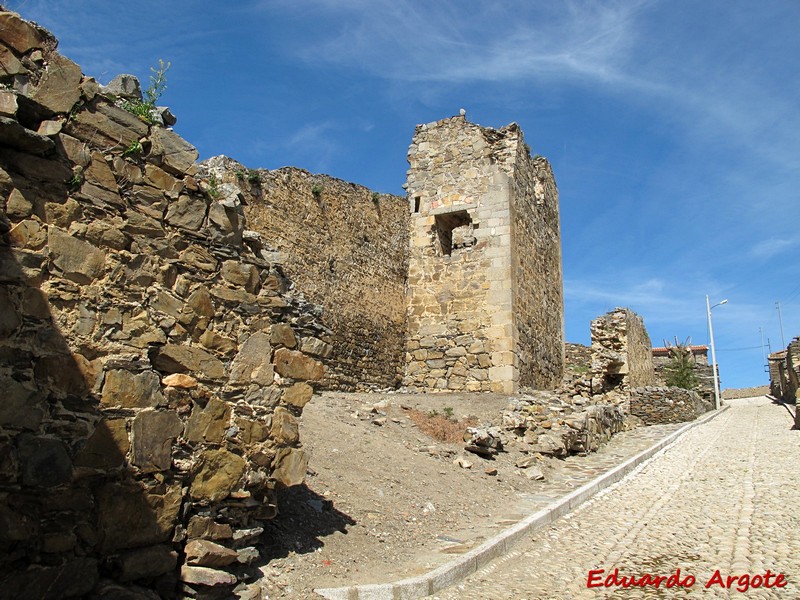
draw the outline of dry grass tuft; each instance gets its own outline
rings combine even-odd
[[[417,409],[412,409],[407,412],[409,417],[421,432],[441,442],[460,443],[464,441],[463,437],[466,429],[477,425],[479,420],[475,417],[469,417],[458,420],[451,416],[433,411],[426,413]]]

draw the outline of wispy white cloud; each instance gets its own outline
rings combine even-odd
[[[540,4],[535,6],[525,2],[499,3],[416,2],[412,0],[354,0],[346,3],[330,0],[311,0],[299,8],[284,2],[266,2],[263,6],[272,11],[301,10],[306,14],[310,6],[319,19],[324,19],[330,29],[321,38],[316,30],[313,40],[305,39],[295,49],[305,60],[359,67],[375,75],[389,79],[459,83],[498,81],[536,76],[562,78],[569,75],[616,82],[625,76],[616,68],[633,41],[633,17],[649,0],[598,3],[578,1],[567,2],[559,9]]]
[[[765,260],[781,254],[785,251],[800,245],[800,240],[784,238],[775,238],[773,237],[757,243],[751,248],[750,253],[753,257]]]
[[[314,170],[326,170],[335,154],[339,151],[338,136],[337,132],[339,127],[335,121],[330,120],[319,122],[310,122],[301,126],[288,136],[283,146],[292,156],[303,157],[304,164],[308,164]]]
[[[430,87],[493,83],[524,83],[529,95],[544,86],[566,84],[599,87],[657,113],[666,122],[679,122],[687,137],[703,144],[736,144],[788,170],[800,166],[800,142],[794,133],[800,128],[800,114],[794,89],[782,89],[779,82],[762,80],[758,62],[750,62],[739,35],[753,30],[747,17],[696,7],[695,11],[716,25],[724,17],[718,31],[712,29],[700,36],[675,16],[682,11],[664,0],[634,0],[598,2],[578,0],[556,3],[511,1],[503,2],[422,2],[414,0],[311,0],[301,3],[271,0],[262,2],[262,9],[324,22],[324,27],[310,28],[307,35],[286,44],[296,56],[311,64],[356,68],[377,77],[408,85],[430,95]]]
[[[644,316],[647,321],[662,321],[667,322],[684,319],[691,311],[691,304],[696,303],[696,299],[689,300],[684,289],[679,290],[659,279],[653,279],[642,282],[632,281],[623,281],[621,279],[594,281],[586,279],[578,280],[564,280],[565,301],[569,306],[591,308],[598,314],[616,307],[629,307]]]

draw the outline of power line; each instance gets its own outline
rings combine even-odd
[[[799,285],[791,291],[789,292],[788,296],[784,301],[785,304],[789,304],[796,296],[800,295],[800,285]]]
[[[780,302],[776,302],[776,304],[778,315],[780,327],[782,346],[786,347],[784,336],[783,326],[781,313]]]
[[[757,346],[746,347],[736,348],[720,349],[716,349],[717,352],[726,352],[740,351],[758,349],[763,347],[760,345],[755,345]]]

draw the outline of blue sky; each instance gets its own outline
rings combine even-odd
[[[160,2],[6,0],[5,6],[49,28],[60,40],[60,50],[104,84],[121,72],[137,74],[144,83],[160,57],[172,63],[163,100],[180,119],[175,129],[198,148],[202,158],[225,153],[252,168],[301,167],[401,195],[413,126],[456,114],[464,106],[471,121],[496,128],[516,120],[522,127],[532,151],[550,158],[560,190],[567,341],[589,343],[589,320],[616,306],[629,306],[643,316],[654,344],[690,335],[694,344],[708,343],[704,294],[729,303],[712,310],[723,388],[765,384],[759,327],[775,351],[782,346],[776,301],[780,301],[785,342],[800,334],[800,230],[800,3],[795,1],[685,0],[564,1],[296,0]]]

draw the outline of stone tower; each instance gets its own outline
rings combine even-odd
[[[564,355],[563,300],[558,193],[550,165],[544,157],[531,158],[520,127],[514,123],[498,130],[469,123],[463,115],[417,126],[408,154],[409,166],[407,186],[410,208],[410,256],[408,286],[408,333],[405,386],[414,389],[516,393],[520,387],[544,388],[556,385],[562,375]]]

